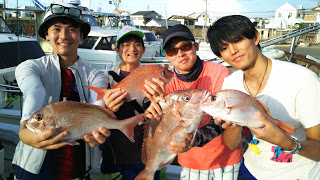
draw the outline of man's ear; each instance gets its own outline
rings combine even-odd
[[[256,31],[255,45],[258,45],[260,41],[260,35],[258,31]]]
[[[116,53],[120,56],[120,53],[118,48],[116,46],[115,49]]]
[[[197,52],[199,49],[199,43],[195,42],[194,41],[194,45]]]
[[[48,35],[49,34],[45,35],[46,40],[49,41],[50,40],[48,36]]]
[[[82,41],[84,36],[83,33],[84,32],[81,32],[80,39],[80,41]]]

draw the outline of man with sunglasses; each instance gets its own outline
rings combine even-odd
[[[181,175],[181,179],[188,179],[192,180],[201,179],[236,179],[238,175],[238,171],[243,152],[241,142],[235,150],[231,150],[223,143],[222,136],[222,128],[214,124],[213,120],[209,115],[205,115],[198,128],[196,135],[196,140],[191,149],[189,148],[193,134],[184,134],[181,136],[187,140],[184,142],[171,142],[169,148],[173,152],[185,152],[178,154],[178,162],[183,168]],[[166,95],[176,90],[193,89],[205,89],[212,93],[221,90],[224,78],[230,75],[230,71],[222,65],[212,62],[204,61],[199,58],[196,53],[199,49],[199,44],[195,40],[193,35],[187,26],[179,24],[167,29],[163,34],[163,47],[165,51],[165,56],[171,63],[174,67],[175,78],[170,83],[166,85]],[[147,110],[149,118],[156,118],[162,113],[160,106],[153,102]]]
[[[41,134],[36,134],[26,128],[25,124],[31,115],[42,107],[60,101],[77,101],[95,104],[105,106],[104,101],[95,101],[98,95],[84,86],[92,86],[106,88],[108,81],[104,73],[91,67],[85,60],[77,55],[77,49],[80,41],[87,36],[90,31],[90,25],[81,19],[81,11],[74,6],[62,3],[60,4],[53,4],[47,9],[43,22],[40,26],[38,32],[39,36],[51,42],[52,50],[52,55],[47,55],[37,59],[28,60],[20,64],[16,69],[16,78],[19,86],[24,95],[24,101],[19,136],[21,140],[18,144],[14,156],[13,163],[16,179],[36,180],[73,179],[90,179],[89,172],[95,161],[100,159],[95,157],[98,153],[98,148],[89,148],[103,143],[110,134],[108,130],[102,127],[97,131],[93,131],[91,135],[85,135],[82,140],[78,140],[79,145],[71,146],[59,140],[68,135],[68,132],[64,132],[58,133],[56,129],[51,129]]]

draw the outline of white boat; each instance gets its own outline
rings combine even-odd
[[[0,15],[0,88],[0,161],[0,179],[6,179],[13,171],[11,163],[15,147],[19,140],[18,134],[21,115],[22,101],[22,95],[17,85],[14,73],[17,65],[22,62],[28,59],[32,59],[40,57],[45,55],[36,39],[16,36],[15,34],[11,32],[8,26],[2,16]]]

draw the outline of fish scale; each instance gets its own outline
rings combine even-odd
[[[129,102],[136,99],[145,97],[143,90],[145,90],[145,80],[152,82],[152,78],[156,78],[160,79],[166,84],[170,82],[174,76],[173,72],[166,68],[158,65],[144,65],[134,70],[126,77],[113,87],[112,89],[119,88],[128,92],[128,93],[125,98],[125,101]],[[98,93],[98,95],[97,100],[102,99],[105,94],[108,90],[106,89],[89,86],[85,86],[93,90]]]
[[[263,122],[255,115],[258,111],[271,122],[272,122],[276,125],[281,129],[288,133],[294,133],[295,127],[289,124],[279,120],[272,118],[270,113],[267,107],[260,101],[254,97],[249,96],[249,95],[237,90],[227,89],[229,90],[222,90],[215,93],[209,98],[201,104],[201,109],[210,115],[215,118],[219,118],[223,120],[232,122],[241,126],[245,126],[253,128],[259,128],[264,126]]]
[[[179,136],[182,134],[195,132],[204,114],[204,113],[200,108],[200,104],[209,96],[209,92],[207,90],[193,89],[176,91],[175,91],[166,96],[165,95],[166,102],[161,102],[160,105],[161,105],[163,114],[160,120],[153,120],[149,119],[145,125],[145,132],[142,153],[142,159],[145,164],[145,168],[136,178],[136,180],[143,180],[141,179],[153,180],[155,172],[173,161],[176,155],[171,153],[167,148],[169,144],[172,140],[177,141],[183,141],[185,140]]]
[[[27,128],[36,133],[42,133],[52,128],[57,128],[58,132],[65,131],[69,132],[68,136],[64,137],[62,140],[71,144],[78,139],[82,139],[85,134],[91,134],[92,131],[96,130],[100,127],[104,127],[108,129],[118,129],[124,133],[131,141],[134,141],[134,129],[137,124],[143,119],[143,114],[126,119],[121,121],[117,120],[115,115],[108,109],[100,106],[91,104],[72,101],[62,101],[56,103],[50,104],[42,108],[36,112],[28,119],[26,124]]]

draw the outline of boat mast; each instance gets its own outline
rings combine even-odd
[[[121,0],[115,0],[115,4],[114,2],[115,8],[114,12],[120,16],[119,6],[121,2]]]

